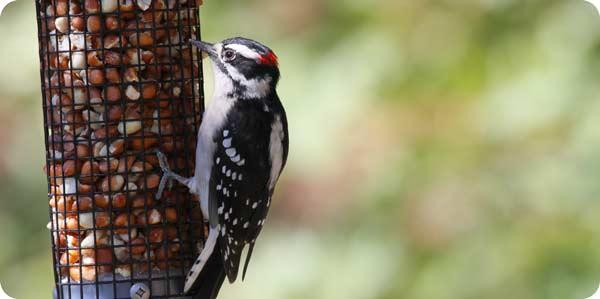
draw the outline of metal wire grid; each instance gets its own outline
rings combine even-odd
[[[181,289],[171,288],[170,280],[183,278],[197,251],[197,241],[203,240],[205,232],[197,203],[183,187],[166,191],[161,201],[153,200],[160,175],[155,149],[159,149],[167,154],[169,162],[176,171],[189,176],[193,175],[196,137],[203,104],[202,76],[200,54],[186,43],[189,38],[200,39],[197,2],[193,0],[145,1],[119,0],[116,10],[104,9],[112,1],[38,0],[36,4],[38,25],[46,149],[46,168],[49,189],[51,237],[56,288],[58,298],[84,297],[84,286],[94,286],[96,299],[100,297],[101,287],[112,287],[113,298],[121,298],[117,291],[117,283],[145,283],[154,291],[154,283],[167,289],[160,295],[153,294],[153,298],[169,298],[181,296]],[[101,20],[99,31],[90,30],[90,21]],[[93,72],[105,75],[102,82],[90,79]],[[57,24],[66,21],[69,30],[58,30]],[[145,10],[140,3],[152,4]],[[117,225],[124,217],[127,224]],[[97,12],[89,8],[97,3]],[[81,20],[88,24],[81,30]],[[107,76],[116,72],[117,79]],[[109,26],[108,22],[116,22],[117,26]],[[141,40],[150,37],[153,43]],[[91,60],[100,58],[100,65]]]

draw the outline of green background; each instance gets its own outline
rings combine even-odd
[[[272,47],[280,58],[282,77],[279,90],[290,120],[291,147],[288,166],[279,185],[272,211],[256,248],[246,281],[224,286],[221,298],[433,299],[584,298],[592,294],[600,281],[600,24],[600,18],[591,5],[582,1],[444,0],[309,0],[297,1],[263,0],[230,1],[207,0],[201,12],[204,38],[211,42],[238,35],[254,38]],[[34,1],[23,0],[10,4],[0,18],[0,284],[16,299],[50,297],[53,280],[50,254],[45,177],[42,168],[44,155],[38,54]],[[208,95],[211,90],[211,73],[207,71]]]

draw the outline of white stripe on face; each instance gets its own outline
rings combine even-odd
[[[260,59],[260,54],[259,54],[255,51],[244,45],[238,44],[231,44],[224,46],[227,48],[234,50],[239,54],[249,59],[256,60]]]
[[[226,67],[229,76],[238,83],[246,87],[247,88],[246,93],[247,96],[255,98],[260,98],[265,97],[269,93],[272,79],[272,77],[268,76],[263,77],[265,78],[256,78],[248,80],[247,78],[234,67],[228,64],[225,64],[225,69]]]
[[[219,58],[223,49],[223,45],[222,43],[218,43],[214,45],[215,50],[216,52],[219,56]]]

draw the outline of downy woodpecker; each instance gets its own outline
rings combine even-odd
[[[215,84],[213,97],[204,114],[197,140],[195,176],[187,179],[171,172],[163,154],[157,154],[164,174],[157,196],[159,197],[166,180],[174,179],[187,186],[191,193],[199,195],[201,208],[205,218],[209,221],[209,235],[200,254],[186,277],[184,292],[189,293],[193,289],[195,298],[215,299],[225,277],[232,283],[236,280],[243,248],[248,244],[242,279],[245,275],[255,242],[265,222],[275,187],[288,155],[288,135],[286,114],[276,92],[276,87],[280,75],[277,58],[271,49],[253,40],[237,37],[213,45],[202,41],[190,41],[212,60]]]

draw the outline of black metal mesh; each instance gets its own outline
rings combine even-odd
[[[201,213],[197,202],[182,185],[164,193],[161,200],[154,200],[161,174],[155,150],[163,151],[175,171],[187,176],[193,175],[196,139],[203,103],[201,55],[187,43],[190,38],[199,39],[198,0],[36,0],[38,23],[45,133],[47,156],[45,169],[48,176],[51,236],[57,297],[62,298],[131,298],[120,289],[142,281],[152,290],[152,298],[169,298],[181,296],[181,282],[198,251],[197,246],[205,235]]]

